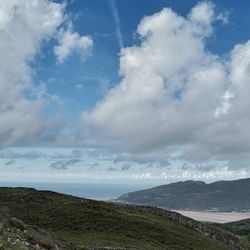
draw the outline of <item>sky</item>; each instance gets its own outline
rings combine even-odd
[[[250,97],[250,29],[250,2],[227,0],[218,1],[146,0],[67,0],[63,1],[41,0],[0,0],[0,53],[1,57],[0,78],[0,181],[66,182],[95,183],[148,183],[159,184],[182,180],[203,180],[209,182],[224,179],[233,179],[250,177]]]

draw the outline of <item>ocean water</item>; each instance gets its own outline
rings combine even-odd
[[[24,187],[35,188],[39,190],[48,190],[57,192],[76,196],[86,198],[100,200],[109,200],[117,198],[121,195],[126,193],[135,191],[145,189],[152,187],[148,185],[124,184],[97,184],[75,183],[30,183],[19,182],[21,183],[15,182],[0,182],[0,187]]]

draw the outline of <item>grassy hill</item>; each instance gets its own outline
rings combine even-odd
[[[206,210],[229,211],[243,211],[250,210],[250,179],[239,179],[241,180],[229,181],[220,181],[209,184],[199,181],[189,181],[173,183],[168,185],[164,185],[149,189],[130,193],[121,196],[117,199],[132,203],[150,205],[168,208],[169,209],[192,210]]]
[[[245,242],[232,234],[215,229],[185,217],[177,213],[169,212],[161,209],[141,206],[136,206],[122,205],[102,202],[79,198],[47,191],[38,191],[34,189],[18,188],[0,188],[0,207],[2,212],[0,212],[0,242],[6,247],[3,249],[34,249],[34,245],[40,249],[105,249],[102,247],[110,247],[107,249],[148,249],[152,250],[163,249],[180,250],[195,249],[199,250],[204,249],[218,250],[227,249],[249,249]],[[8,242],[11,237],[20,240]]]

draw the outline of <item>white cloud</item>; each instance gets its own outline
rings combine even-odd
[[[211,23],[215,20],[214,5],[210,2],[199,2],[195,7],[191,9],[189,16],[189,19],[193,22],[199,25],[203,25],[210,29],[211,27]]]
[[[63,63],[71,54],[75,52],[79,53],[83,61],[87,56],[91,55],[90,54],[93,46],[93,42],[90,36],[81,36],[70,28],[66,30],[62,30],[59,34],[59,45],[55,46],[54,51],[55,54],[59,63]]]
[[[232,99],[234,97],[233,93],[229,92],[231,91],[226,91],[223,97],[222,98],[221,105],[218,107],[216,109],[214,114],[217,118],[224,114],[227,114],[231,108],[230,99]]]
[[[54,35],[57,27],[63,22],[64,5],[54,3],[46,0],[22,0],[24,1],[15,0],[11,1],[7,0],[2,0],[0,3],[0,52],[1,56],[0,75],[0,139],[2,145],[10,144],[35,135],[41,132],[48,125],[41,115],[42,110],[48,103],[41,94],[41,88],[34,86],[32,82],[32,70],[29,65],[39,51],[42,43]]]
[[[51,104],[57,102],[57,97],[48,94],[44,85],[39,86],[33,82],[34,71],[31,67],[31,63],[33,63],[41,50],[44,43],[50,39],[57,37],[58,29],[64,25],[65,17],[65,4],[61,4],[46,0],[0,0],[0,46],[1,62],[0,69],[0,146],[19,143],[24,140],[31,140],[39,136],[43,136],[44,133],[49,134],[58,124],[58,118],[49,120],[43,114],[44,108]],[[77,37],[76,33],[72,34]]]
[[[119,85],[109,91],[105,97],[91,112],[83,112],[80,119],[83,127],[87,128],[95,134],[110,141],[111,145],[115,145],[115,150],[136,154],[145,154],[149,153],[155,155],[159,152],[160,156],[178,152],[179,157],[191,161],[205,161],[211,159],[231,160],[237,155],[243,157],[249,157],[250,143],[250,135],[248,131],[250,124],[250,115],[249,111],[250,103],[249,94],[250,66],[250,42],[235,47],[231,54],[231,59],[227,62],[207,50],[206,45],[207,38],[214,34],[213,24],[220,19],[214,10],[214,5],[209,2],[202,2],[195,6],[186,18],[178,15],[170,9],[166,8],[154,15],[143,18],[138,27],[138,32],[142,41],[140,46],[134,46],[126,48],[121,51],[120,64],[120,71],[122,79]]]

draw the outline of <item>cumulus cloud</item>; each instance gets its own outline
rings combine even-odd
[[[80,54],[82,60],[83,60],[88,56],[90,55],[93,46],[93,42],[90,36],[81,36],[76,32],[73,31],[72,28],[68,28],[70,29],[60,31],[58,41],[59,39],[59,44],[54,48],[54,52],[59,63],[63,63],[71,54],[75,52]]]
[[[35,72],[31,67],[31,63],[35,61],[36,57],[42,49],[42,45],[49,40],[56,38],[59,31],[61,36],[59,40],[60,45],[64,46],[64,41],[65,37],[73,37],[75,42],[79,48],[85,47],[81,44],[89,43],[89,38],[83,38],[79,36],[74,32],[68,31],[64,33],[60,31],[65,24],[65,21],[70,22],[69,18],[65,14],[65,4],[60,4],[53,1],[45,0],[11,0],[0,0],[0,49],[1,59],[0,72],[0,146],[12,145],[36,138],[46,138],[51,136],[50,132],[58,128],[60,120],[56,114],[53,119],[47,119],[44,114],[44,109],[57,103],[58,99],[56,96],[52,96],[48,94],[45,85],[39,85],[33,82],[32,78]],[[64,52],[60,60],[64,59],[68,54]]]
[[[42,109],[50,102],[42,97],[44,93],[43,88],[34,86],[32,82],[32,72],[30,64],[40,50],[42,43],[52,37],[55,32],[57,27],[63,22],[64,6],[56,3],[45,0],[26,0],[22,1],[14,0],[12,1],[4,0],[0,2],[0,51],[2,63],[0,67],[0,138],[1,144],[7,145],[38,134],[46,127],[48,130],[47,121],[41,115]]]
[[[152,16],[144,17],[140,23],[137,31],[142,40],[140,45],[122,49],[120,59],[120,72],[122,79],[119,85],[109,91],[103,100],[92,110],[88,112],[83,112],[80,119],[83,127],[88,127],[90,131],[107,140],[118,150],[134,154],[145,155],[150,154],[155,157],[159,151],[161,155],[177,154],[181,158],[190,161],[205,161],[213,159],[222,160],[229,160],[239,156],[249,157],[250,143],[250,135],[249,131],[250,121],[250,100],[248,96],[250,89],[250,42],[237,45],[231,52],[230,60],[226,61],[216,55],[209,52],[206,46],[207,39],[214,34],[213,24],[221,19],[221,14],[216,14],[214,5],[209,2],[202,2],[193,7],[187,17],[180,16],[167,7]]]

